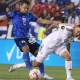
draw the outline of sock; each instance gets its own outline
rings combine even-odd
[[[42,75],[44,75],[45,74],[44,69],[44,64],[42,62],[39,67],[39,69]]]
[[[72,61],[65,61],[65,65],[66,71],[67,79],[71,77],[71,73],[72,67]]]
[[[23,53],[23,58],[27,68],[28,68],[28,71],[32,70],[32,66],[30,62],[30,60],[29,53]]]

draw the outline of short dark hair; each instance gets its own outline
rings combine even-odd
[[[30,5],[30,2],[27,0],[21,0],[20,3],[20,5],[24,4],[24,3],[28,5]]]

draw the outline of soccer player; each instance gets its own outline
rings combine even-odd
[[[57,31],[53,32],[46,37],[43,41],[38,53],[38,55],[36,57],[35,61],[33,63],[34,66],[39,66],[48,55],[53,52],[58,55],[64,58],[65,60],[65,66],[67,78],[66,80],[74,80],[71,75],[72,66],[72,62],[71,57],[68,51],[64,45],[63,45],[65,42],[72,41],[73,37],[77,37],[80,36],[80,27],[79,26],[75,27],[71,24],[72,25],[68,24],[59,24],[59,27]],[[48,28],[47,31],[51,29],[52,28]],[[45,31],[44,33],[46,34],[48,32]],[[57,25],[56,27],[58,27]]]
[[[11,11],[10,13],[5,16],[1,18],[0,17],[0,21],[3,21],[7,19],[12,19],[13,26],[13,30],[14,40],[16,44],[23,53],[23,59],[25,63],[27,68],[28,68],[28,71],[32,70],[32,66],[30,62],[29,52],[31,52],[35,57],[37,55],[39,47],[39,44],[34,41],[33,39],[33,42],[29,35],[29,22],[31,21],[38,22],[43,24],[47,24],[58,23],[57,21],[46,20],[40,19],[36,17],[30,13],[28,13],[29,8],[30,6],[30,2],[26,0],[22,0],[20,3],[20,10],[16,11],[15,9],[15,11]],[[42,75],[46,75],[44,73],[44,69],[43,62],[39,67],[40,71]]]

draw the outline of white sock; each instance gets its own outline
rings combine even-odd
[[[24,63],[18,63],[17,66],[17,68],[25,68],[26,66],[26,64]]]
[[[65,61],[65,65],[66,71],[67,79],[71,77],[71,73],[72,67],[72,61]]]

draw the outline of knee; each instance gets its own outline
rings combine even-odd
[[[68,51],[64,51],[66,52],[62,52],[64,53],[61,55],[65,60],[70,61],[71,61],[71,57],[69,52]]]
[[[25,52],[29,52],[29,47],[28,46],[24,46],[23,48],[22,46],[22,51]]]
[[[66,59],[64,60],[71,61],[71,57],[72,56],[68,55],[64,58]]]

